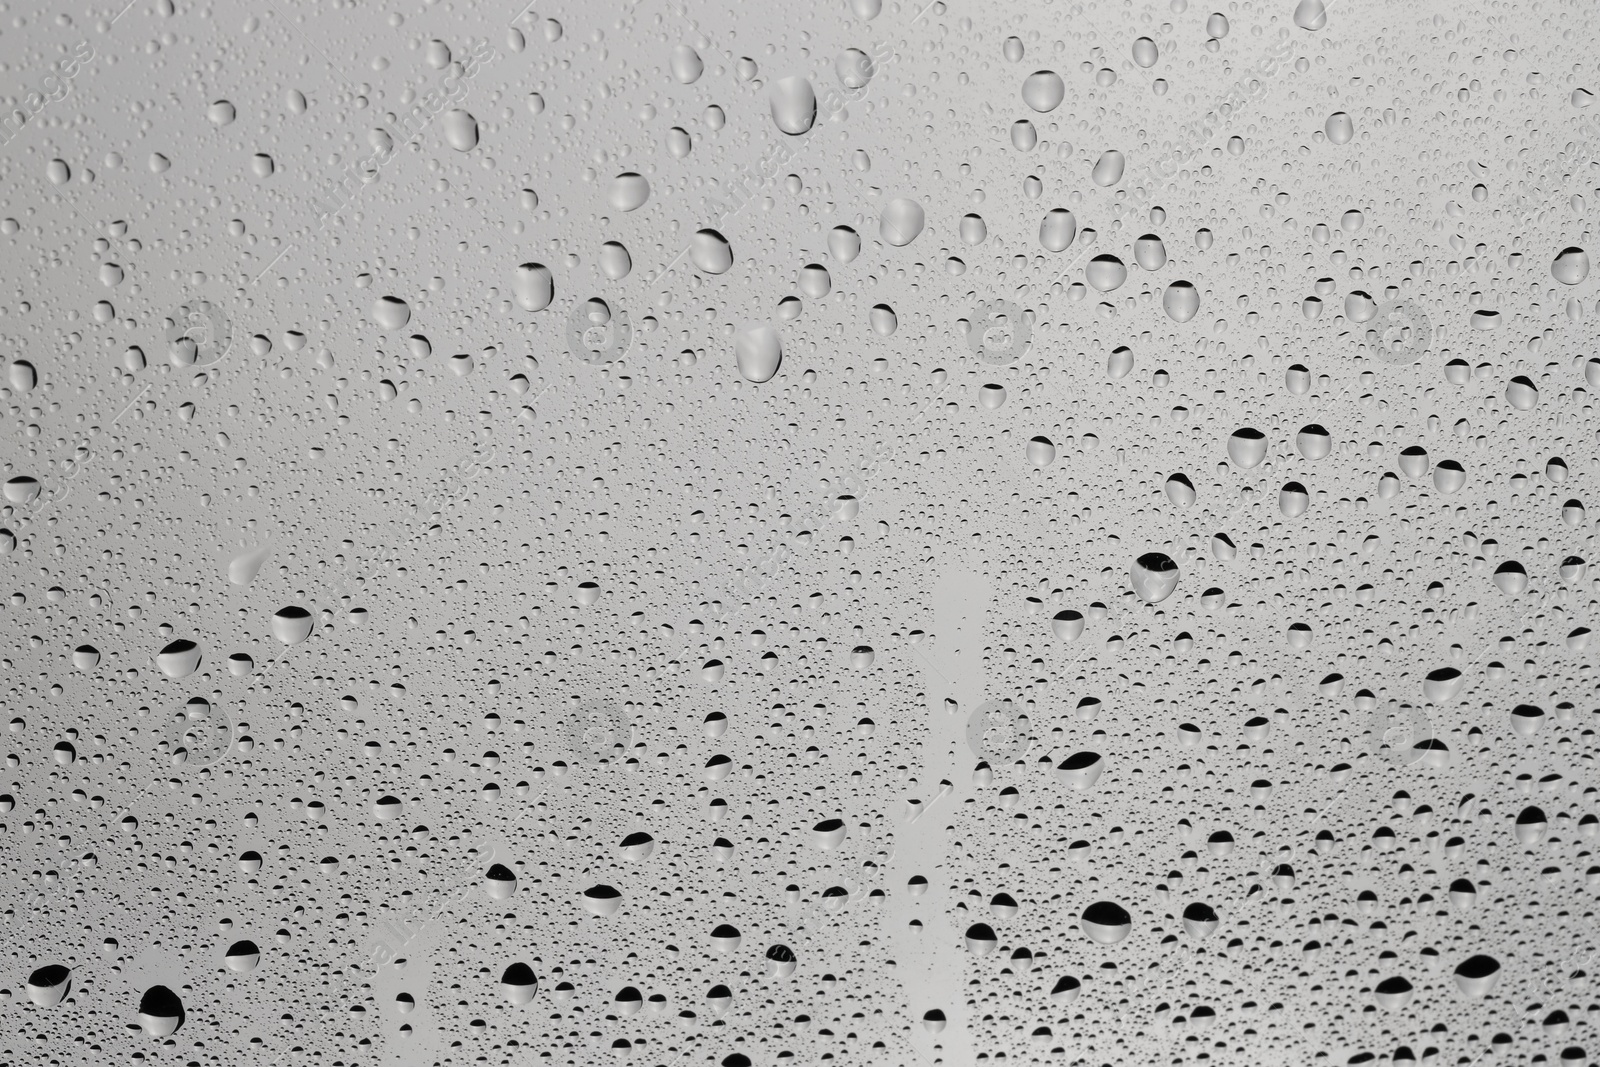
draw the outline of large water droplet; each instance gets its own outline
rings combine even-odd
[[[815,123],[817,112],[817,96],[811,84],[805,77],[791,76],[779,80],[772,84],[769,94],[771,115],[780,130],[786,134],[796,136],[807,133]]]
[[[923,230],[925,223],[925,214],[922,205],[910,198],[899,197],[890,200],[883,210],[880,220],[880,236],[890,245],[900,247],[910,244]]]

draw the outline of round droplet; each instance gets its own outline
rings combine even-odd
[[[964,936],[964,942],[968,951],[977,956],[981,957],[993,954],[998,948],[998,940],[993,929],[987,924],[979,922],[969,926]]]
[[[518,881],[514,873],[503,864],[495,863],[487,869],[484,879],[484,889],[491,900],[507,900],[516,892]]]
[[[1480,999],[1487,996],[1493,990],[1500,976],[1501,966],[1494,958],[1482,954],[1472,956],[1458,965],[1454,972],[1454,979],[1459,990],[1470,999]]]
[[[1131,916],[1122,906],[1109,901],[1101,901],[1090,904],[1083,912],[1080,919],[1081,930],[1093,941],[1102,945],[1113,945],[1128,937],[1132,929]]]
[[[1525,592],[1529,586],[1529,578],[1524,567],[1516,561],[1506,561],[1499,565],[1493,576],[1494,583],[1505,594],[1515,596]]]
[[[885,304],[877,304],[869,312],[869,324],[874,333],[885,337],[893,335],[898,327],[898,318],[892,308]]]
[[[690,258],[698,270],[711,275],[720,275],[730,270],[733,264],[733,254],[729,242],[719,231],[707,228],[697,231],[691,239],[690,248]]]
[[[247,973],[255,970],[259,964],[261,956],[259,948],[255,942],[248,940],[242,940],[233,943],[227,950],[224,960],[225,967],[230,971],[237,973]]]
[[[1412,1000],[1414,993],[1414,987],[1406,978],[1394,976],[1378,982],[1374,989],[1374,1000],[1379,1007],[1387,1011],[1394,1011],[1406,1007]]]
[[[388,332],[403,328],[410,322],[411,310],[408,303],[402,298],[394,296],[383,296],[374,301],[370,313],[372,321],[383,331]]]
[[[1589,271],[1589,262],[1586,252],[1581,248],[1573,246],[1564,249],[1558,254],[1552,264],[1551,273],[1556,280],[1567,285],[1577,285],[1585,279]]]
[[[537,994],[537,979],[529,964],[517,962],[507,967],[503,973],[500,982],[502,993],[508,1002],[515,1006],[523,1006],[531,1002]]]
[[[1029,441],[1027,447],[1027,459],[1035,467],[1044,467],[1053,462],[1056,456],[1056,450],[1054,444],[1048,438],[1041,436],[1036,436]]]
[[[1539,392],[1533,381],[1526,376],[1519,375],[1511,379],[1505,390],[1505,397],[1508,403],[1515,409],[1521,411],[1531,410],[1538,404]]]
[[[780,130],[788,135],[797,136],[808,132],[814,124],[817,116],[817,97],[809,80],[799,76],[789,76],[773,83],[769,94],[771,115]]]
[[[172,990],[163,985],[155,985],[146,990],[141,999],[138,1009],[138,1022],[145,1034],[153,1038],[162,1039],[170,1036],[179,1029],[183,1021],[184,1012],[180,999]]]
[[[1258,430],[1249,427],[1237,429],[1227,440],[1227,451],[1229,458],[1234,465],[1245,470],[1252,469],[1264,461],[1268,450],[1268,442],[1266,436]]]
[[[842,819],[830,818],[817,823],[812,827],[811,836],[812,845],[822,851],[834,851],[844,842],[846,835],[846,827]]]
[[[875,71],[873,61],[867,53],[855,48],[848,48],[835,59],[835,72],[841,84],[847,89],[857,90],[867,87]]]
[[[1024,81],[1021,93],[1024,103],[1033,110],[1040,113],[1048,113],[1060,105],[1065,96],[1065,84],[1060,75],[1050,70],[1039,70],[1029,75]]]
[[[1348,113],[1340,111],[1332,113],[1325,121],[1324,132],[1330,143],[1337,145],[1346,145],[1353,139],[1355,132],[1353,120]]]
[[[782,358],[782,344],[777,330],[769,324],[748,324],[736,332],[734,340],[736,364],[742,376],[748,381],[759,384],[771,380],[778,371]]]
[[[453,149],[459,152],[468,152],[477,146],[479,139],[478,121],[471,113],[463,109],[452,109],[445,114],[441,120],[445,141]]]
[[[213,102],[207,109],[207,115],[208,121],[215,126],[221,127],[231,124],[236,119],[236,111],[234,105],[229,101],[224,99]]]
[[[1075,641],[1082,635],[1086,622],[1085,618],[1081,612],[1068,609],[1058,613],[1053,617],[1051,625],[1053,634],[1058,638],[1065,641]]]
[[[1282,515],[1287,518],[1296,518],[1305,514],[1309,507],[1309,493],[1301,483],[1292,481],[1287,483],[1279,490],[1279,508]]]
[[[910,244],[923,230],[925,223],[925,213],[921,204],[909,198],[900,197],[890,200],[883,210],[880,220],[880,235],[890,246],[901,247]]]
[[[631,255],[622,243],[614,241],[608,241],[600,247],[599,264],[602,272],[610,281],[618,281],[624,279],[631,273],[632,267]]]
[[[844,264],[850,263],[859,255],[861,248],[861,237],[852,227],[840,225],[835,227],[829,232],[828,245],[830,255]]]
[[[1107,150],[1100,155],[1091,172],[1091,179],[1096,185],[1104,188],[1117,184],[1123,176],[1126,163],[1123,153],[1116,150]]]
[[[1090,285],[1100,292],[1110,292],[1120,287],[1126,280],[1128,272],[1126,266],[1117,256],[1103,254],[1094,257],[1086,267],[1085,276]]]
[[[1331,436],[1325,428],[1318,424],[1311,424],[1302,428],[1296,435],[1296,446],[1302,456],[1308,460],[1319,460],[1329,455],[1332,449]]]
[[[156,657],[157,667],[169,678],[185,678],[197,671],[202,658],[201,650],[197,644],[188,640],[176,640],[166,645]]]
[[[582,895],[581,902],[585,911],[592,915],[603,918],[612,918],[620,911],[623,901],[622,893],[611,885],[598,884],[585,890]]]
[[[812,263],[802,268],[798,280],[798,287],[804,296],[813,300],[819,300],[828,295],[832,288],[830,275],[823,265]]]
[[[1130,569],[1130,583],[1136,594],[1147,603],[1156,604],[1168,598],[1176,588],[1180,577],[1177,565],[1170,556],[1160,552],[1148,552],[1138,557]]]
[[[669,63],[672,75],[676,80],[685,85],[692,84],[700,78],[704,69],[704,63],[696,51],[687,45],[677,45],[672,50]]]
[[[1159,57],[1159,51],[1155,42],[1150,37],[1140,37],[1133,42],[1132,49],[1132,57],[1135,63],[1142,68],[1150,68],[1156,63]]]
[[[1458,461],[1446,459],[1440,462],[1433,470],[1432,478],[1436,489],[1440,492],[1447,495],[1460,491],[1466,485],[1467,477],[1465,469]]]
[[[1187,322],[1194,318],[1198,311],[1200,302],[1199,293],[1189,281],[1177,281],[1166,287],[1162,299],[1163,308],[1169,317],[1176,322],[1182,323]]]
[[[1147,233],[1137,239],[1134,246],[1134,258],[1141,268],[1148,271],[1158,270],[1166,264],[1167,256],[1163,243],[1157,234]]]
[[[1215,932],[1221,921],[1212,907],[1204,903],[1196,902],[1187,906],[1183,913],[1182,920],[1185,931],[1191,938],[1202,939]]]
[[[650,185],[643,176],[635,172],[625,172],[616,176],[612,181],[608,190],[607,201],[612,209],[626,212],[634,211],[646,203],[650,195]]]
[[[274,637],[286,646],[292,646],[303,642],[309,637],[313,629],[314,619],[310,611],[297,605],[291,605],[280,609],[272,616],[269,626]]]
[[[1087,791],[1093,787],[1105,770],[1106,762],[1100,754],[1092,751],[1079,751],[1069,756],[1056,766],[1055,770],[1058,780],[1074,791]]]
[[[1462,672],[1455,668],[1445,667],[1431,671],[1423,679],[1423,694],[1426,701],[1436,704],[1443,704],[1453,699],[1462,689],[1466,680]]]
[[[1076,218],[1071,210],[1063,208],[1057,208],[1049,211],[1041,222],[1039,237],[1041,245],[1050,252],[1059,253],[1071,245],[1077,234]]]
[[[542,311],[553,302],[553,274],[543,263],[527,262],[518,266],[513,281],[513,295],[519,307],[525,311],[532,312]]]
[[[49,1008],[58,1005],[69,994],[71,986],[71,971],[66,967],[57,963],[38,968],[31,973],[27,981],[27,991],[30,1001],[38,1007]]]
[[[1293,21],[1301,28],[1312,31],[1321,30],[1326,24],[1327,18],[1324,0],[1299,0],[1293,14]]]

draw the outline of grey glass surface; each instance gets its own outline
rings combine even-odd
[[[98,6],[10,6],[0,27],[0,394],[7,416],[0,523],[6,771],[0,783],[0,1064],[675,1065],[1587,1064],[1600,1055],[1596,581],[1597,295],[1588,257],[1600,187],[1599,10],[1583,3],[1131,2],[536,3],[117,0]]]

